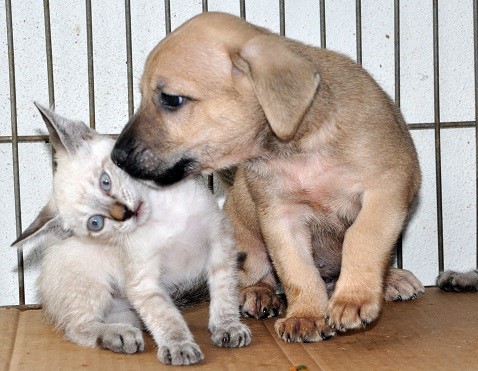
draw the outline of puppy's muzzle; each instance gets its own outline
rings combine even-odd
[[[182,157],[171,164],[161,159],[151,150],[133,136],[129,135],[127,131],[123,131],[116,143],[111,155],[113,162],[133,177],[139,179],[152,181],[160,186],[166,186],[177,182],[196,171],[198,165],[196,161],[188,157]]]

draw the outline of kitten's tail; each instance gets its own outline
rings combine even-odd
[[[206,302],[210,299],[208,286],[206,280],[202,279],[194,283],[186,288],[182,287],[178,287],[172,292],[171,296],[175,305],[179,308],[185,308],[193,306],[202,302]]]

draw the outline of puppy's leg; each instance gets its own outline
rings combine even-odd
[[[208,269],[208,280],[210,295],[210,310],[209,327],[213,344],[223,347],[241,347],[250,344],[251,340],[251,334],[248,327],[240,322],[239,307],[238,279],[237,274],[235,243],[231,236],[220,225],[216,229],[221,232],[212,236],[211,247],[211,252]]]
[[[273,203],[264,213],[261,222],[263,233],[278,275],[286,294],[288,305],[286,318],[278,320],[275,325],[276,331],[281,339],[290,342],[314,342],[330,338],[335,334],[325,321],[328,298],[326,286],[320,275],[313,259],[310,228],[304,218],[304,208],[296,205],[283,206],[279,203]]]
[[[227,199],[224,208],[233,227],[238,255],[240,298],[240,310],[242,315],[246,317],[261,318],[274,317],[282,312],[283,305],[276,293],[277,283],[271,261],[261,234],[259,222],[256,216],[255,207],[245,186],[242,178],[236,178],[236,182]],[[236,198],[240,200],[236,205]]]
[[[407,208],[404,204],[403,198],[395,192],[382,190],[368,191],[364,194],[362,208],[353,224],[346,232],[343,247],[341,272],[334,292],[330,300],[328,308],[329,324],[338,330],[355,329],[372,322],[378,317],[382,304],[384,275],[393,246],[398,237],[407,213]]]
[[[282,313],[283,308],[283,304],[276,293],[277,285],[274,271],[267,251],[264,243],[247,230],[241,224],[236,224],[235,230],[237,237],[237,247],[239,251],[239,268],[240,296],[240,310],[242,315],[246,317],[251,317],[259,319],[273,317]]]
[[[417,279],[413,273],[407,270],[391,267],[388,272],[385,278],[385,284],[384,297],[386,301],[401,301],[412,300],[426,292],[421,282]]]

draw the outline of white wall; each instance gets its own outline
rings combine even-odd
[[[442,157],[445,267],[460,269],[474,267],[476,260],[475,129],[443,129],[442,134]],[[93,33],[96,125],[99,132],[118,133],[126,122],[128,114],[125,20],[124,1],[93,1]],[[474,94],[472,1],[455,0],[439,3],[440,47],[440,112],[442,121],[474,121]],[[73,0],[50,0],[53,55],[54,85],[57,112],[73,118],[89,121],[85,2]],[[18,129],[20,135],[33,135],[46,132],[44,126],[32,103],[33,99],[48,105],[47,74],[44,28],[43,1],[15,0],[13,4],[13,18]],[[408,123],[433,122],[432,1],[401,0],[401,107]],[[437,243],[434,132],[429,130],[414,130],[412,134],[419,153],[423,175],[423,185],[418,206],[404,235],[404,267],[412,270],[426,284],[433,284],[438,270]],[[363,65],[393,98],[394,92],[394,56],[393,1],[362,0]],[[8,246],[16,238],[13,190],[12,144],[0,144],[0,305],[18,304],[16,264],[16,251]],[[27,227],[49,197],[51,185],[51,153],[47,145],[42,143],[19,143],[22,217],[23,228]],[[147,53],[165,34],[163,1],[133,0],[131,4],[135,103],[139,100],[137,87]],[[330,0],[326,2],[327,47],[356,58],[355,31],[355,2],[348,0]],[[316,45],[320,44],[319,0],[286,1],[286,35]],[[3,2],[0,8],[0,136],[10,135],[10,103],[6,25],[6,10]],[[250,21],[279,32],[279,2],[250,0],[246,2],[246,17]],[[201,0],[187,1],[171,0],[172,29],[202,10]],[[225,11],[239,15],[239,1],[209,0],[209,10]],[[27,270],[26,275],[26,303],[35,303],[34,288],[35,270]]]

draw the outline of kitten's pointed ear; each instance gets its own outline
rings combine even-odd
[[[53,239],[64,240],[72,235],[71,231],[64,229],[61,220],[51,202],[44,207],[36,218],[26,230],[13,242],[11,246],[16,247],[22,247],[29,245],[35,248],[40,246]]]
[[[75,153],[85,142],[92,139],[97,133],[81,121],[70,120],[59,115],[52,110],[34,102],[40,113],[46,125],[49,132],[50,142],[57,152],[66,152],[71,155]]]

